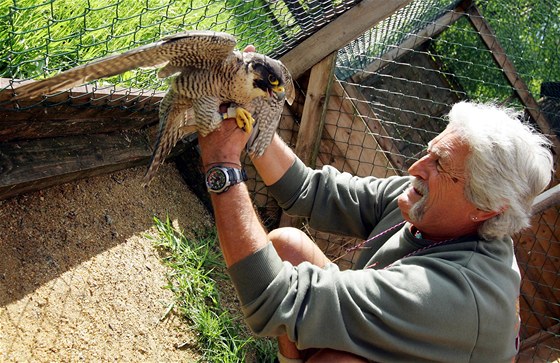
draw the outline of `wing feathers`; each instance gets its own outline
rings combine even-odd
[[[231,53],[236,44],[235,38],[229,34],[209,31],[191,31],[176,34],[162,39],[162,40],[133,49],[120,54],[105,57],[91,63],[70,69],[53,77],[24,85],[15,89],[17,95],[14,99],[35,98],[44,94],[50,94],[61,91],[98,79],[117,75],[138,68],[149,68],[169,64],[173,66],[202,66],[213,63],[220,62]],[[163,75],[170,72],[162,72]]]

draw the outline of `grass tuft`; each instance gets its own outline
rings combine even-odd
[[[222,305],[221,289],[231,286],[220,252],[216,249],[217,238],[214,230],[197,232],[193,238],[188,238],[181,232],[176,230],[168,218],[163,222],[154,216],[154,221],[157,232],[156,236],[150,236],[155,247],[163,253],[162,261],[170,269],[167,288],[174,292],[176,298],[164,316],[168,316],[172,309],[177,309],[178,313],[185,319],[197,334],[197,347],[201,354],[203,362],[272,362],[276,354],[276,343],[269,339],[257,339],[250,335],[242,322],[238,307],[229,309]]]

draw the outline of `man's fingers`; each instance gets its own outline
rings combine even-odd
[[[249,45],[245,47],[244,52],[255,52],[256,50],[255,46],[253,45]]]

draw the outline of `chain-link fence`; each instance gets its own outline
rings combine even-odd
[[[479,2],[443,0],[415,0],[338,50],[333,79],[325,106],[317,166],[328,164],[357,175],[387,176],[404,174],[422,148],[446,126],[445,116],[453,103],[464,99],[495,102],[526,110],[527,118],[556,141],[560,127],[560,50],[560,1],[535,0]],[[260,52],[280,57],[360,2],[356,1],[241,1],[132,1],[46,1],[39,4],[32,1],[0,1],[0,75],[10,80],[3,83],[5,92],[9,92],[17,81],[45,76],[103,56],[151,42],[165,35],[187,29],[210,29],[230,32],[238,38],[240,48],[253,43]],[[560,256],[557,206],[535,215],[532,228],[515,237],[517,255],[523,276],[520,304],[522,319],[522,350],[519,361],[552,361],[560,359],[560,291],[558,275]],[[117,93],[115,85],[128,91],[141,90],[158,102],[156,90],[165,90],[167,82],[156,79],[154,72],[134,71],[111,79],[92,83],[90,90],[99,94],[105,88]],[[275,227],[284,218],[257,175],[249,166],[254,201],[267,227]],[[304,75],[296,82],[300,98],[282,120],[278,133],[295,148],[308,78]],[[342,255],[346,246],[356,242],[310,230],[298,221],[330,256]],[[63,98],[47,98],[27,107],[31,108],[73,103],[66,94]],[[105,108],[123,108],[121,103],[109,98],[102,102]],[[349,254],[340,261],[342,267],[351,267],[353,255]],[[4,97],[0,107],[14,108]]]

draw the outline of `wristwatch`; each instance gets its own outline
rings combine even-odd
[[[228,190],[230,186],[240,183],[244,181],[248,180],[247,175],[244,169],[240,169],[236,168],[221,166],[214,166],[207,171],[205,180],[208,191],[219,194],[224,192]]]

